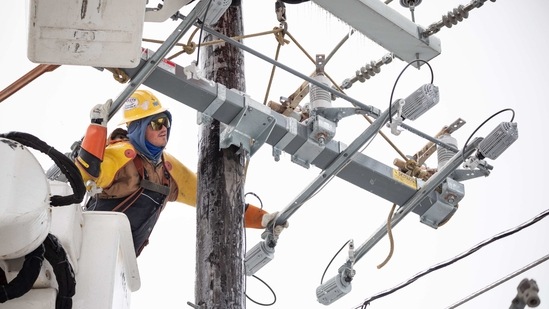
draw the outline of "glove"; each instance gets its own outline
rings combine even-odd
[[[106,127],[108,122],[108,117],[111,106],[113,101],[110,99],[103,104],[98,104],[94,106],[90,112],[90,118],[92,123],[95,123]]]
[[[267,227],[275,223],[276,220],[278,216],[278,212],[274,212],[272,213],[268,213],[264,215],[263,215],[261,223],[263,227]],[[278,237],[285,228],[289,227],[289,222],[287,221],[282,225],[278,225],[274,226],[273,231],[274,236]]]

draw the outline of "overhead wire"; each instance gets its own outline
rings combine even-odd
[[[397,285],[397,286],[374,295],[364,301],[361,306],[354,307],[354,309],[365,309],[372,301],[389,295],[409,285],[425,275],[448,266],[476,252],[482,248],[496,241],[514,234],[538,222],[549,215],[549,209],[546,210],[529,220],[513,228],[495,235],[491,238],[484,240],[468,250],[459,254],[453,258],[435,265],[423,271],[418,273],[406,281]]]
[[[203,21],[201,21],[200,31],[199,36],[199,44],[202,40],[202,38],[206,17],[208,12],[211,4],[213,0],[209,0],[206,9],[204,13]],[[196,62],[198,66],[199,61],[200,49],[198,49],[197,52],[197,57]]]
[[[512,273],[508,274],[508,275],[476,292],[446,308],[447,309],[453,309],[486,292],[513,278],[526,271],[537,266],[545,261],[549,260],[549,253],[535,261]]]

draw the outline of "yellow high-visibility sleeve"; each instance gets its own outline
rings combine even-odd
[[[178,195],[176,201],[192,206],[196,206],[197,184],[197,177],[195,173],[188,168],[182,163],[174,157],[168,153],[164,152],[164,157],[165,165],[170,175],[175,182],[178,188]]]
[[[135,158],[136,152],[133,146],[128,142],[119,142],[108,145],[106,148],[104,156],[103,161],[101,165],[101,171],[98,178],[95,181],[98,187],[104,188],[108,188],[113,182],[116,175],[119,170]]]

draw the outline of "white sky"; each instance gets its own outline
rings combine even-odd
[[[547,209],[544,192],[548,184],[543,161],[548,149],[542,124],[548,111],[546,97],[549,46],[547,37],[549,4],[542,0],[486,2],[484,6],[471,12],[468,19],[450,29],[444,28],[436,36],[442,41],[442,54],[430,61],[442,99],[437,106],[410,125],[428,134],[434,134],[460,116],[468,123],[454,135],[461,148],[467,138],[486,118],[505,108],[515,109],[520,139],[492,164],[494,168],[490,177],[464,181],[466,194],[452,220],[437,231],[421,223],[417,215],[411,213],[394,229],[395,251],[389,263],[379,271],[375,266],[383,261],[389,249],[386,237],[358,262],[352,291],[329,307],[334,308],[353,308],[372,295],[390,288],[432,265],[447,260],[494,235],[524,222]],[[368,239],[385,221],[391,206],[389,202],[336,178],[289,219],[291,225],[282,235],[276,248],[275,259],[256,274],[276,291],[277,301],[273,308],[325,308],[316,299],[315,291],[325,267],[342,244],[352,237],[357,247]],[[90,107],[115,97],[126,87],[112,79],[110,74],[86,67],[63,66],[46,74],[0,104],[0,132],[19,131],[33,134],[63,152],[85,132]],[[390,296],[374,301],[369,308],[444,308],[547,254],[549,225],[548,219],[483,249],[469,257],[423,278]],[[186,301],[194,301],[195,209],[170,203],[161,217],[146,249],[138,260],[142,284],[141,289],[132,295],[132,308],[187,308]],[[246,189],[260,196],[267,211],[282,210],[320,171],[316,168],[305,169],[291,162],[287,154],[276,163],[267,144],[253,157],[248,171]],[[0,11],[2,48],[0,60],[0,89],[4,88],[35,66],[26,57],[27,5],[26,1],[14,1]],[[287,5],[289,31],[310,54],[328,53],[350,29],[312,4]],[[196,112],[158,93],[160,99],[174,114],[174,124],[168,150],[192,168],[198,163]],[[325,71],[340,83],[369,61],[378,59],[388,52],[356,33],[327,64]],[[521,278],[535,279],[540,287],[541,308],[546,308],[549,301],[549,264],[545,263],[464,304],[461,308],[508,308]],[[346,93],[364,103],[386,110],[394,81],[406,63],[396,60],[364,84],[357,83]],[[278,25],[274,11],[274,1],[243,1],[246,34],[267,31]],[[246,53],[247,93],[258,102],[263,101],[271,66]],[[415,10],[416,22],[425,27],[440,19],[444,13],[468,1],[425,1]],[[292,43],[281,50],[280,61],[306,75],[315,70],[313,65]],[[427,68],[418,71],[410,68],[403,75],[395,93],[395,98],[406,96],[430,78]],[[341,120],[335,139],[348,144],[368,126],[360,116]],[[289,96],[302,82],[278,69],[269,99],[277,101],[280,96]],[[364,153],[390,166],[398,155],[379,135]],[[427,142],[405,131],[399,136],[389,136],[402,151],[411,156]],[[145,24],[144,37],[164,40],[178,23],[170,20],[162,24]],[[246,44],[274,58],[277,43],[272,36],[245,40]],[[273,299],[267,288],[251,277],[248,281],[248,294],[256,301],[268,303]],[[487,124],[476,136],[484,136],[500,122],[510,120],[511,113],[503,113]],[[346,252],[336,258],[326,275],[325,281],[333,277],[346,258]],[[261,240],[259,230],[247,230],[248,249]],[[177,57],[176,63],[185,66],[197,57],[193,55]],[[390,6],[408,17],[410,13],[394,1]],[[46,170],[51,164],[47,158],[39,157]],[[333,105],[350,106],[339,98]],[[263,308],[249,301],[246,308]],[[118,115],[109,126],[112,130],[118,121]],[[429,166],[437,166],[434,155]],[[146,45],[155,50],[158,45]]]

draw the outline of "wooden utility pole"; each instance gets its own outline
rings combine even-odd
[[[219,146],[220,124],[217,120],[206,119],[200,127],[199,147],[197,221],[195,304],[207,309],[221,308],[225,309],[238,308],[245,308],[244,237],[244,201],[243,192],[244,188],[246,155],[245,151],[233,146],[221,150]],[[225,85],[228,89],[232,88],[245,92],[244,61],[243,51],[228,44],[220,44],[201,48],[200,59],[206,78]],[[243,30],[241,5],[229,7],[213,29],[228,36],[242,35]],[[210,35],[206,35],[204,41],[218,39]]]

